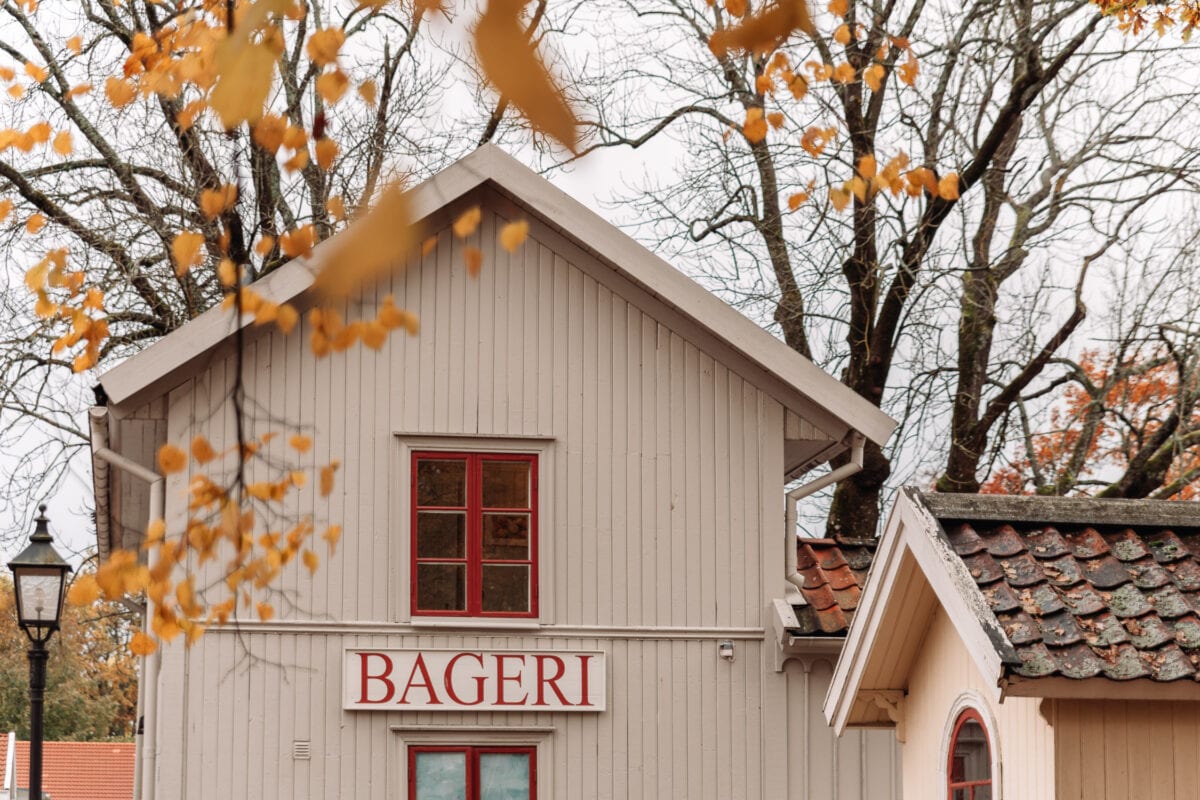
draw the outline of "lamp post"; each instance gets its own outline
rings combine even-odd
[[[8,564],[14,577],[18,623],[31,641],[28,656],[30,667],[30,733],[29,798],[41,800],[43,725],[43,703],[46,679],[47,643],[60,624],[67,573],[73,570],[53,548],[45,512],[47,506],[41,505],[29,546]]]

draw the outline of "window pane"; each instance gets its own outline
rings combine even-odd
[[[482,610],[489,612],[529,612],[529,566],[492,565],[484,564],[482,568]]]
[[[466,506],[466,460],[419,459],[417,463],[417,506]]]
[[[529,559],[529,514],[506,514],[484,513],[483,518],[483,559],[524,560]]]
[[[954,745],[952,777],[953,782],[984,780],[990,778],[990,762],[986,737],[982,726],[974,719],[969,719],[960,726]]]
[[[990,785],[982,785],[974,787],[973,800],[992,800],[992,790]]]
[[[958,788],[953,790],[952,796],[953,800],[971,800],[970,795],[970,788]]]
[[[417,558],[466,558],[465,532],[466,524],[466,516],[464,512],[419,512],[417,516]]]
[[[479,757],[479,768],[480,800],[528,800],[530,796],[530,755],[523,753],[482,753]]]
[[[489,508],[530,508],[529,495],[529,481],[530,463],[525,461],[486,461],[482,461],[482,498],[483,506]]]
[[[466,610],[466,566],[461,564],[417,563],[417,610],[436,611]]]
[[[415,756],[415,776],[416,800],[466,800],[466,754],[462,752],[417,752]]]

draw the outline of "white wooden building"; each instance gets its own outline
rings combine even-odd
[[[333,496],[304,492],[293,510],[345,528],[338,554],[315,574],[288,572],[283,590],[297,600],[272,620],[213,629],[193,648],[168,645],[145,664],[138,798],[713,798],[898,798],[898,761],[888,732],[856,732],[835,740],[820,712],[842,637],[796,635],[796,545],[785,524],[785,485],[865,440],[885,442],[892,420],[574,200],[493,147],[484,147],[411,192],[412,207],[437,238],[437,246],[360,299],[367,315],[386,293],[421,316],[420,336],[394,335],[380,351],[358,348],[318,360],[309,352],[307,322],[291,336],[248,326],[243,372],[248,392],[268,415],[314,432],[316,462],[343,461]],[[149,518],[162,514],[174,532],[185,522],[187,473],[161,478],[154,472],[157,447],[202,433],[218,446],[232,442],[233,319],[213,310],[102,376],[108,404],[92,410],[99,548],[136,547]],[[323,253],[321,248],[259,282],[263,295],[303,305]],[[518,217],[530,221],[530,238],[511,256],[495,244],[498,226]],[[482,205],[484,222],[470,240],[455,239],[449,222],[472,205]],[[467,276],[461,250],[470,244],[484,250],[479,278]]]

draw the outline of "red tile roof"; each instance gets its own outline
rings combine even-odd
[[[43,747],[43,791],[55,800],[130,800],[133,794],[135,759],[135,744],[122,742],[44,742]],[[17,740],[16,745],[16,775],[18,788],[28,788],[29,742]],[[8,734],[0,734],[0,776],[7,774]]]
[[[858,605],[864,583],[874,555],[876,539],[817,539],[801,538],[798,543],[797,568],[804,581],[801,590],[805,603],[792,606],[800,626],[789,631],[793,636],[843,636],[848,628]]]

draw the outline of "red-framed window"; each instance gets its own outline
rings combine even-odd
[[[409,785],[409,800],[536,800],[536,749],[532,747],[418,746],[409,747],[408,779]]]
[[[474,617],[536,617],[538,599],[537,572],[537,454],[443,452],[414,452],[413,456],[411,496],[412,564],[411,598],[413,614]]]
[[[948,800],[993,800],[990,742],[987,730],[981,717],[976,710],[968,708],[961,713],[956,721],[950,740],[948,754]]]

